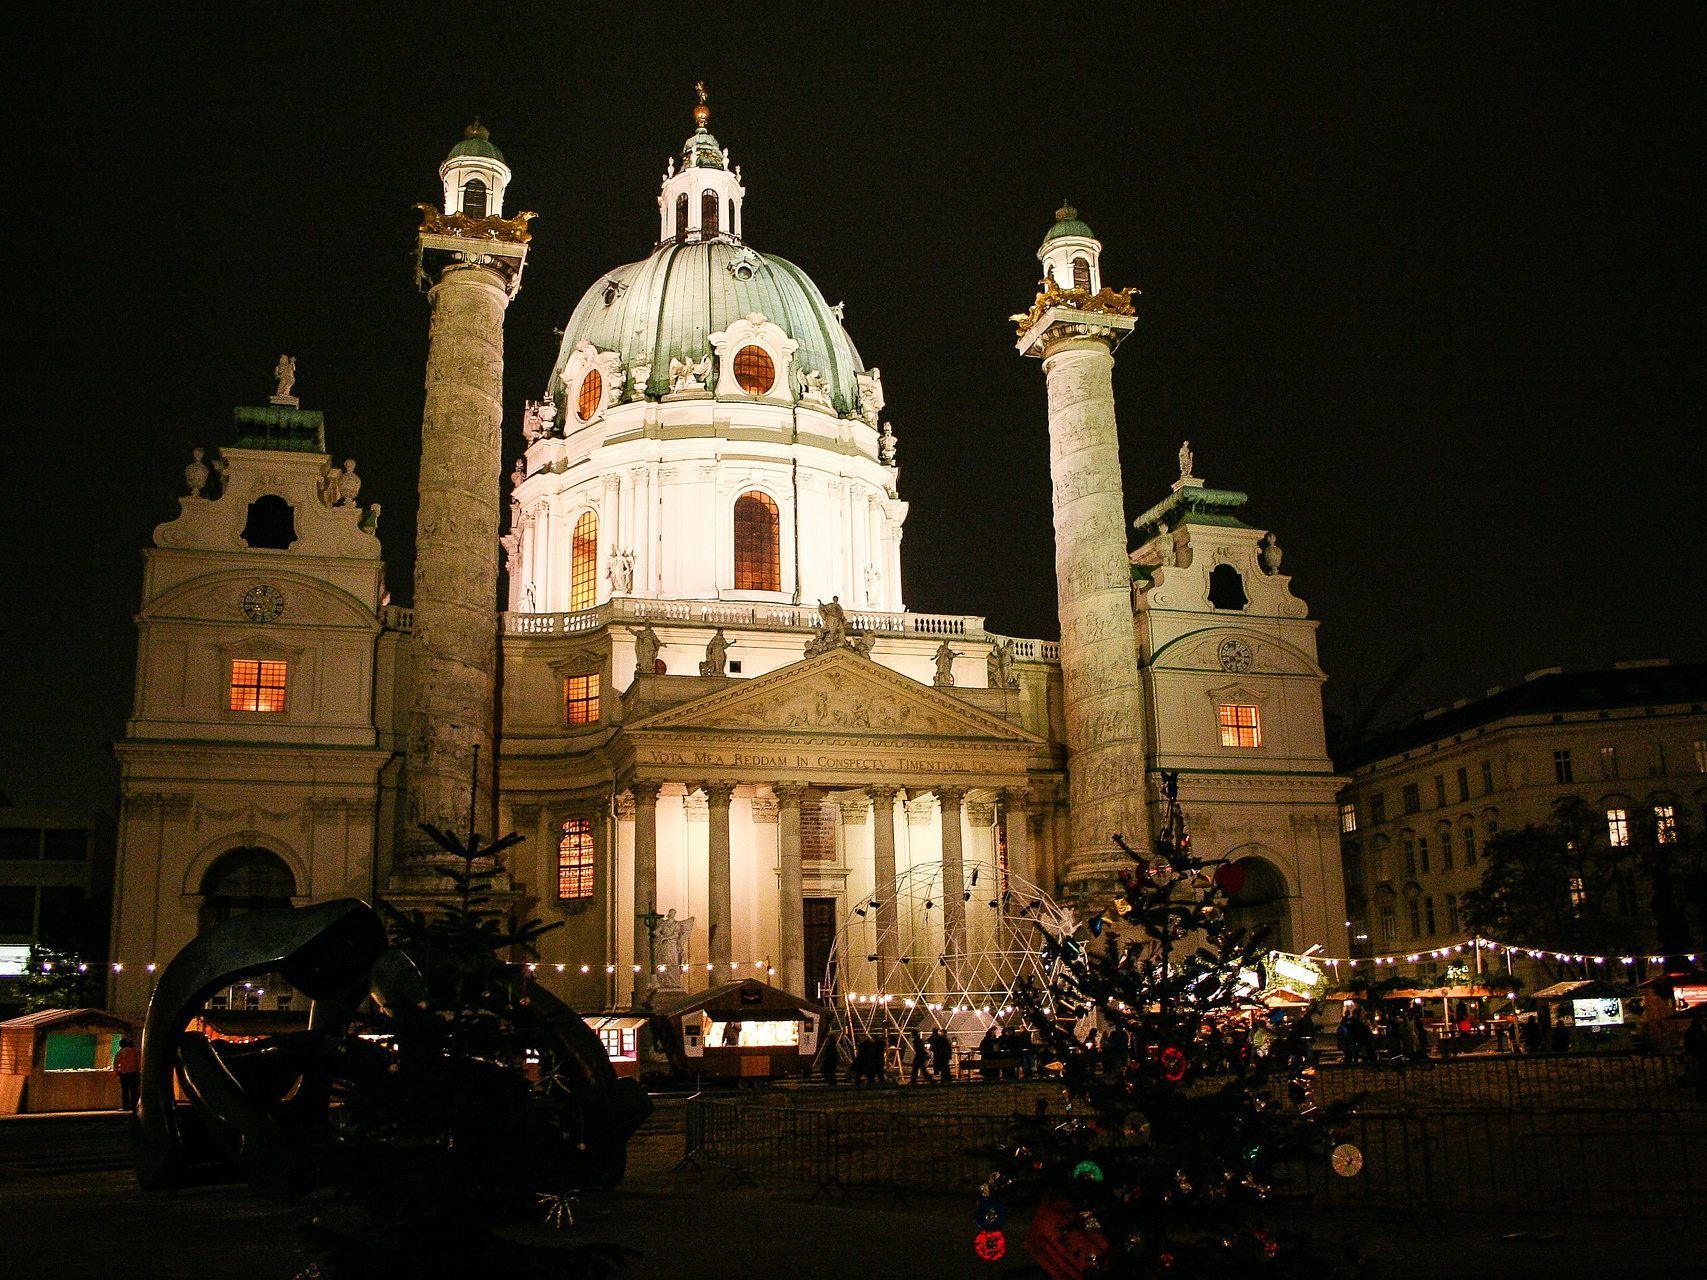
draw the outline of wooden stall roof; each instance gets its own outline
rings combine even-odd
[[[28,1032],[33,1033],[67,1029],[73,1027],[84,1029],[100,1028],[122,1033],[134,1030],[136,1025],[133,1021],[101,1009],[89,1008],[72,1009],[46,1009],[23,1015],[0,1023],[0,1033]]]
[[[738,1014],[749,1020],[800,1020],[805,1013],[822,1018],[828,1014],[824,1007],[757,980],[747,979],[724,983],[697,993],[668,998],[660,996],[656,1004],[657,1011],[671,1017],[680,1017],[702,1009],[716,1014]]]

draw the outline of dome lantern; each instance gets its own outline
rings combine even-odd
[[[1046,233],[1037,254],[1048,278],[1060,289],[1080,289],[1094,296],[1101,288],[1100,265],[1101,242],[1097,239],[1089,226],[1078,218],[1078,211],[1065,200],[1055,214],[1056,221]]]
[[[477,118],[464,131],[463,139],[453,146],[439,170],[444,186],[444,211],[447,215],[460,213],[472,218],[502,216],[504,195],[511,173],[499,148],[490,142],[490,132]]]
[[[692,111],[696,130],[682,145],[679,169],[674,158],[664,174],[659,199],[659,243],[673,240],[682,243],[726,237],[738,240],[742,237],[742,207],[744,191],[738,170],[730,170],[727,151],[707,129],[711,114],[704,83],[695,84],[699,100]]]

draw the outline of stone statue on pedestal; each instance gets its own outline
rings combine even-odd
[[[727,662],[727,653],[733,642],[726,639],[722,628],[718,628],[706,648],[706,659],[699,664],[699,673],[702,677],[711,676],[722,676],[726,674]]]
[[[1006,690],[1018,688],[1018,681],[1013,669],[1014,652],[1012,640],[997,640],[992,646],[987,662],[987,676],[989,687]]]
[[[661,641],[648,621],[640,630],[631,632],[635,640],[636,667],[634,672],[637,676],[655,674],[659,654],[661,650]]]
[[[296,376],[296,362],[294,358],[281,354],[275,367],[274,374],[278,384],[272,400],[276,403],[287,402],[294,403],[295,399],[291,394]]]
[[[611,584],[613,595],[626,595],[632,590],[634,562],[635,558],[633,550],[621,550],[613,547],[610,554],[607,576]]]
[[[945,639],[940,644],[934,655],[935,673],[933,679],[933,686],[941,688],[953,687],[955,682],[952,668],[956,655]]]
[[[1184,440],[1181,445],[1178,456],[1180,479],[1193,478],[1193,463],[1194,457],[1189,440]]]
[[[336,505],[354,505],[361,489],[362,481],[355,471],[355,460],[346,458],[343,464],[342,474],[336,477],[337,501]]]
[[[695,917],[677,918],[676,909],[671,908],[663,920],[658,921],[654,936],[655,965],[663,970],[654,974],[655,986],[661,989],[681,989],[682,967],[687,963],[688,948]]]

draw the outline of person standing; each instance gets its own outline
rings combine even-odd
[[[933,1032],[930,1038],[931,1053],[937,1082],[944,1083],[952,1083],[952,1062],[953,1050],[952,1043],[939,1026]]]
[[[933,1078],[929,1063],[930,1049],[926,1044],[919,1028],[916,1026],[911,1030],[909,1043],[912,1055],[912,1059],[909,1084],[919,1084],[921,1072],[927,1082]]]
[[[819,1058],[820,1073],[826,1086],[837,1086],[840,1063],[840,1033],[832,1027],[825,1035]]]
[[[122,1109],[128,1112],[135,1110],[138,1101],[141,1064],[141,1054],[129,1036],[121,1038],[119,1046],[113,1057],[112,1068],[118,1078],[121,1094]]]

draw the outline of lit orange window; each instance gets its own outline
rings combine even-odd
[[[598,370],[594,369],[588,371],[581,381],[577,397],[577,414],[582,421],[588,421],[596,414],[602,402],[603,390],[602,377]]]
[[[735,590],[781,591],[779,517],[775,501],[762,492],[751,491],[738,498],[734,507],[734,538]]]
[[[588,819],[570,819],[563,824],[558,857],[558,896],[560,900],[577,900],[590,899],[594,894],[594,844],[592,822]]]
[[[284,712],[287,662],[279,661],[234,659],[231,668],[229,708],[234,711],[253,712]]]
[[[566,678],[564,689],[564,721],[571,725],[596,723],[600,716],[600,677],[597,673]]]
[[[735,356],[734,371],[736,379],[741,388],[750,394],[760,395],[768,393],[775,384],[775,367],[768,353],[758,346],[749,345],[740,349]]]
[[[1253,705],[1228,704],[1218,707],[1221,746],[1227,747],[1254,748],[1262,746],[1259,708]]]
[[[574,526],[571,543],[570,610],[592,609],[596,600],[598,524],[596,513],[588,510],[580,516]]]

